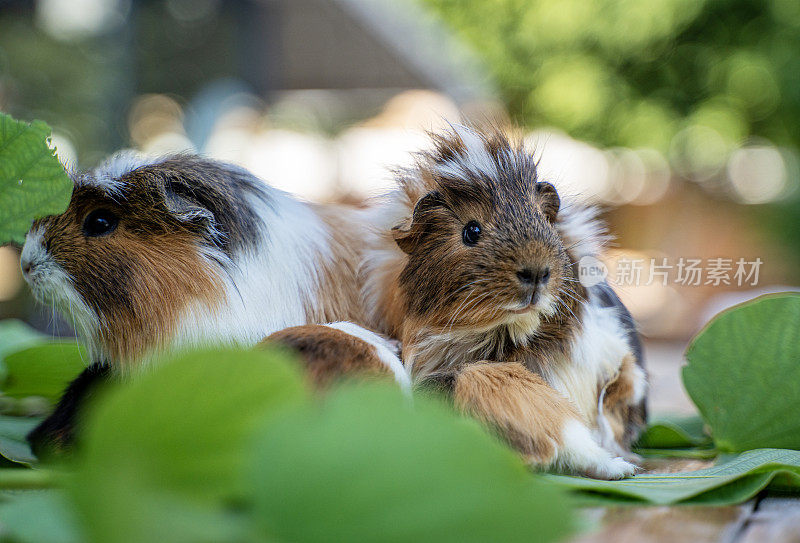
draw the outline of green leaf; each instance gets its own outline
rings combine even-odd
[[[179,541],[240,541],[242,526],[238,511],[243,491],[240,475],[246,454],[245,443],[254,426],[269,411],[306,399],[305,384],[296,367],[289,363],[286,354],[270,351],[210,350],[182,354],[161,360],[153,370],[101,396],[89,414],[76,476],[70,489],[81,518],[91,540],[104,542]]]
[[[680,448],[699,447],[711,445],[711,438],[705,433],[703,420],[697,415],[687,417],[661,418],[650,421],[646,430],[640,437],[636,445],[639,449],[659,449]]]
[[[321,406],[303,406],[265,423],[255,443],[256,453],[248,481],[253,494],[255,519],[266,539],[282,541],[440,541],[554,541],[570,533],[572,526],[570,510],[565,494],[530,473],[517,456],[487,434],[477,423],[458,417],[449,409],[426,398],[416,398],[413,407],[395,388],[374,386],[359,388],[348,386],[333,392]]]
[[[0,383],[5,381],[7,374],[7,370],[3,361],[6,355],[28,347],[49,341],[49,338],[43,334],[35,330],[19,320],[13,319],[7,319],[0,322]]]
[[[5,395],[13,397],[42,396],[54,402],[58,400],[66,387],[86,366],[87,354],[75,341],[54,341],[21,350],[7,355],[4,360],[7,371],[7,378],[2,388]]]
[[[26,438],[28,433],[41,422],[41,418],[16,417],[4,416],[0,416],[0,455],[7,460],[16,463],[28,465],[35,463],[37,459],[31,450]]]
[[[44,334],[36,330],[19,320],[15,319],[6,319],[0,322],[0,361],[8,354],[36,345],[50,341],[50,338]]]
[[[693,340],[686,354],[689,363],[683,370],[684,385],[710,429],[718,450],[735,452],[758,448],[781,448],[800,449],[800,395],[797,390],[800,379],[800,293],[763,296],[721,313]]]
[[[12,241],[22,243],[33,220],[44,216],[61,213],[68,205],[73,185],[53,151],[47,144],[52,130],[43,121],[35,121],[30,124],[15,120],[7,115],[0,113],[0,244]]]
[[[5,496],[7,501],[0,503],[0,522],[3,532],[11,536],[15,542],[24,543],[76,543],[85,541],[78,528],[74,513],[61,491],[28,491]]]
[[[632,478],[618,481],[603,481],[571,476],[547,475],[548,479],[569,488],[589,493],[596,500],[601,499],[658,504],[697,503],[721,505],[740,503],[752,497],[770,484],[785,490],[800,492],[800,451],[781,449],[760,449],[745,452],[719,465],[694,472],[638,475]]]

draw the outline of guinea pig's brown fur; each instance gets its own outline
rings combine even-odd
[[[498,133],[490,133],[484,142],[490,157],[501,165],[502,178],[482,174],[479,166],[449,173],[440,169],[467,155],[466,145],[457,132],[448,136],[434,136],[435,150],[420,157],[417,169],[402,176],[400,197],[411,212],[404,223],[387,232],[401,250],[373,264],[368,295],[376,301],[377,317],[394,336],[402,337],[406,362],[412,361],[415,374],[424,375],[460,361],[452,357],[460,345],[442,341],[440,356],[425,355],[428,337],[474,335],[478,344],[470,344],[467,359],[515,359],[521,349],[540,366],[569,351],[566,345],[577,327],[586,291],[578,281],[573,256],[564,244],[554,224],[560,199],[551,185],[537,181],[535,160],[531,155],[511,148],[508,140]],[[526,270],[540,271],[549,268],[549,281],[535,292],[537,310],[531,312],[531,289],[521,285],[517,274]],[[477,220],[483,229],[478,248],[465,246],[461,238],[464,224]],[[536,330],[536,342],[520,342],[530,330]]]
[[[557,436],[595,451],[597,466],[575,468],[612,477],[630,474],[633,467],[590,442],[587,426],[601,432],[603,414],[598,404],[602,390],[615,377],[630,350],[618,323],[605,330],[604,318],[615,320],[614,314],[596,306],[578,278],[577,260],[595,250],[605,235],[589,212],[562,202],[554,186],[539,180],[533,155],[498,132],[481,133],[466,127],[454,127],[451,132],[433,137],[433,150],[419,155],[415,167],[400,173],[401,188],[389,205],[395,205],[396,226],[385,232],[381,245],[365,257],[366,297],[375,311],[373,316],[389,333],[403,340],[403,359],[418,381],[451,373],[455,403],[504,432],[507,439],[532,457],[532,450],[545,451],[545,445],[529,446],[520,443],[560,444],[549,436]],[[495,363],[520,363],[531,375],[495,369]],[[459,383],[474,379],[476,374],[493,384],[476,389]],[[539,396],[546,405],[538,416],[536,404],[525,404],[523,397],[533,402]],[[615,454],[628,444],[614,443]],[[566,436],[566,426],[574,429],[572,436]]]
[[[352,324],[340,322],[324,325],[305,325],[284,329],[272,334],[257,345],[261,347],[277,345],[293,350],[301,359],[309,379],[315,387],[323,389],[342,379],[384,379],[394,377],[402,387],[409,389],[410,381],[398,357],[396,348],[387,340],[367,330]]]
[[[493,427],[530,461],[545,465],[551,464],[555,460],[556,448],[562,441],[558,431],[570,419],[575,419],[579,417],[575,408],[554,390],[538,375],[531,372],[521,364],[515,362],[499,363],[480,362],[465,366],[458,374],[454,384],[453,396],[456,407]]]
[[[632,466],[621,458],[614,458],[597,444],[586,427],[579,422],[580,415],[571,403],[536,374],[518,362],[480,362],[464,366],[454,377],[452,394],[456,407],[480,420],[518,451],[529,464],[542,468],[552,468],[602,479],[613,479],[632,474]]]
[[[44,219],[33,225],[43,232],[42,240],[55,262],[67,272],[76,290],[91,309],[103,318],[97,331],[97,339],[108,356],[115,360],[126,360],[142,352],[145,347],[162,347],[171,336],[179,314],[192,301],[200,299],[213,307],[221,303],[223,296],[217,271],[198,255],[196,248],[203,234],[195,229],[191,223],[181,223],[170,214],[163,199],[157,198],[145,171],[129,176],[130,188],[124,201],[114,202],[95,187],[79,186],[75,188],[69,208],[61,215]],[[81,231],[82,220],[91,211],[100,207],[111,209],[122,217],[112,237],[87,237]],[[125,217],[136,217],[135,222]]]
[[[392,334],[402,338],[408,356],[414,358],[414,372],[423,374],[435,371],[448,362],[444,358],[417,360],[416,350],[425,348],[414,336],[423,328],[426,334],[480,333],[482,339],[480,358],[512,358],[517,346],[513,340],[534,321],[539,330],[536,348],[543,363],[561,348],[577,324],[585,291],[577,280],[572,257],[560,238],[554,223],[560,199],[551,185],[537,182],[533,157],[527,154],[507,155],[509,144],[498,132],[486,138],[486,150],[497,161],[516,160],[514,172],[499,181],[470,168],[450,175],[437,170],[466,153],[465,143],[458,137],[434,136],[435,151],[421,156],[417,171],[402,176],[400,197],[411,212],[405,223],[392,229],[390,235],[405,254],[397,253],[369,272],[383,280],[376,297],[379,316]],[[535,293],[546,305],[544,312],[515,314],[504,308],[526,309],[530,289],[521,289],[517,274],[526,270],[538,271],[549,268],[550,279],[543,290]],[[475,219],[483,228],[479,251],[464,245],[460,237],[464,225]]]

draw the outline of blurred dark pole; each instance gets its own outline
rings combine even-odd
[[[267,97],[275,90],[281,88],[284,82],[282,74],[281,25],[284,9],[281,2],[270,0],[234,0],[225,4],[234,12],[237,31],[235,37],[237,48],[237,73],[242,80],[251,86],[256,95]]]
[[[106,112],[105,118],[109,120],[107,150],[112,151],[130,144],[128,137],[127,116],[129,106],[135,94],[137,83],[135,48],[136,16],[137,2],[131,2],[130,10],[124,23],[110,30],[97,38],[97,48],[103,52],[103,61],[107,68],[105,72],[110,80],[107,88],[111,91],[101,98]]]

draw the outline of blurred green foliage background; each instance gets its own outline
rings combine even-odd
[[[475,2],[461,0],[424,0],[475,50],[496,79],[504,102],[515,123],[531,127],[546,125],[561,128],[573,137],[606,147],[652,148],[664,153],[677,176],[700,182],[713,193],[726,185],[720,174],[731,152],[744,144],[781,146],[789,190],[768,205],[741,211],[753,228],[763,229],[789,249],[781,257],[787,269],[796,269],[800,259],[800,197],[796,188],[800,174],[796,153],[800,145],[800,2],[794,0],[498,0]],[[787,276],[796,281],[800,274],[790,271]]]
[[[516,120],[529,126],[550,125],[561,127],[575,137],[607,146],[652,147],[667,153],[676,134],[695,125],[713,128],[731,146],[753,136],[765,137],[777,144],[798,146],[800,140],[800,3],[795,0],[560,0],[496,0],[476,3],[459,0],[425,0],[475,48],[497,79],[505,103]],[[689,138],[688,144],[703,145],[702,138]]]

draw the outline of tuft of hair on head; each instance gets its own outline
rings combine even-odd
[[[396,170],[400,186],[410,207],[431,191],[438,191],[468,196],[492,198],[496,189],[512,180],[509,176],[514,175],[518,181],[525,183],[530,188],[538,180],[536,159],[525,147],[521,139],[510,135],[496,127],[480,130],[472,126],[451,124],[448,131],[428,133],[431,147],[416,154],[413,167]]]
[[[493,125],[484,129],[469,125],[451,124],[449,130],[429,134],[432,145],[430,149],[417,153],[413,167],[396,171],[407,212],[403,221],[397,225],[397,230],[404,231],[411,225],[416,213],[452,194],[478,200],[482,198],[488,202],[500,197],[513,198],[531,190],[536,190],[538,206],[550,222],[554,222],[576,260],[584,256],[598,256],[611,240],[597,207],[583,203],[574,195],[559,189],[556,180],[541,180],[538,170],[542,152],[528,147],[518,135]]]
[[[450,129],[440,132],[428,132],[431,148],[416,153],[413,167],[396,170],[402,189],[411,203],[416,202],[426,193],[440,188],[442,183],[453,183],[497,179],[504,169],[521,159],[532,171],[535,177],[535,162],[528,160],[521,141],[513,140],[498,128],[482,131],[474,127],[466,125],[450,124]]]
[[[123,178],[131,173],[143,167],[156,165],[164,161],[167,157],[150,157],[132,149],[126,149],[117,152],[107,158],[91,170],[83,173],[72,172],[72,178],[76,188],[81,187],[94,187],[99,189],[109,197],[115,200],[122,197],[126,187],[126,183]]]
[[[414,167],[398,171],[401,200],[406,209],[404,219],[391,231],[395,240],[403,252],[410,253],[419,236],[411,227],[415,224],[423,224],[422,218],[434,208],[455,209],[465,205],[490,212],[501,208],[512,213],[506,215],[517,221],[538,209],[550,224],[555,224],[562,202],[555,187],[539,179],[537,170],[538,162],[534,154],[526,148],[521,138],[513,138],[495,127],[485,131],[463,125],[452,125],[449,131],[429,134],[433,147],[416,154]]]

